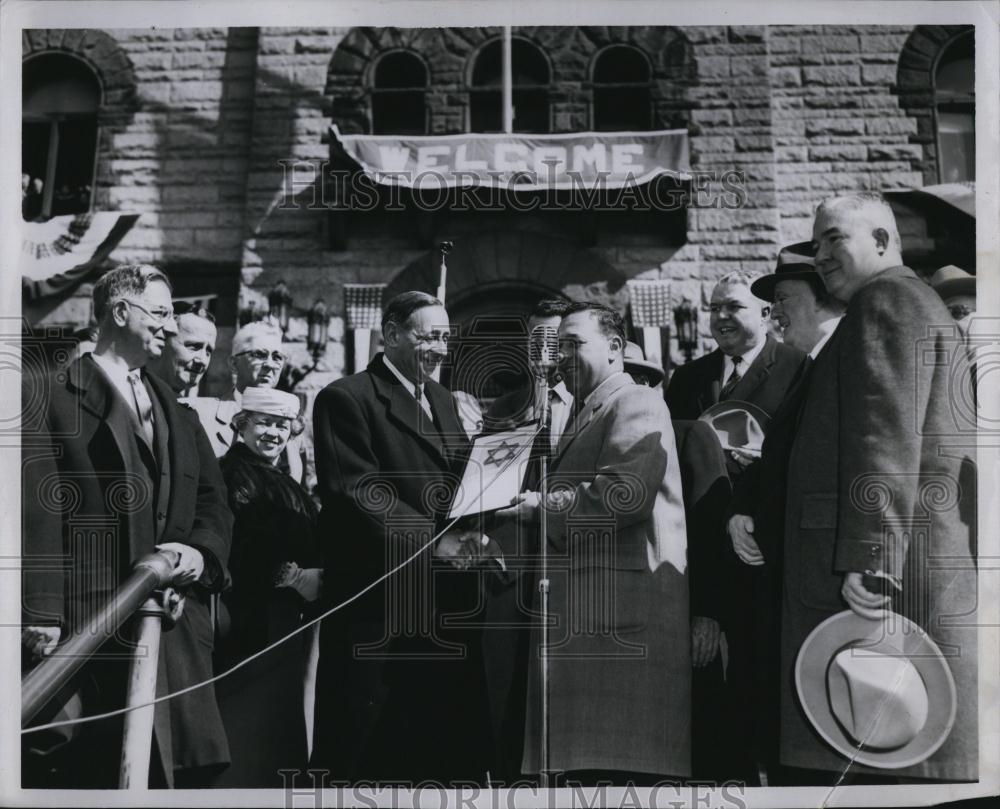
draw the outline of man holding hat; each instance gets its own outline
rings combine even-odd
[[[807,354],[800,371],[770,423],[759,457],[739,477],[729,509],[728,529],[734,551],[742,562],[735,571],[738,606],[731,617],[740,624],[730,640],[731,658],[729,678],[740,697],[735,702],[746,712],[742,722],[754,730],[748,737],[754,740],[750,756],[766,771],[769,784],[776,784],[779,672],[778,665],[780,634],[778,623],[781,608],[780,565],[785,504],[786,473],[789,447],[806,383],[813,364],[843,317],[844,304],[828,294],[815,268],[812,244],[799,243],[780,250],[774,273],[756,279],[751,288],[754,295],[772,303],[771,316],[781,329],[784,341]]]
[[[891,768],[891,775],[954,781],[976,780],[978,773],[977,688],[977,580],[970,528],[960,512],[962,442],[953,410],[951,377],[958,348],[941,326],[952,320],[938,296],[902,263],[900,238],[891,208],[879,194],[859,193],[828,199],[818,207],[813,228],[817,269],[828,292],[847,303],[845,318],[816,359],[808,378],[788,456],[782,564],[780,759],[784,765],[828,772],[831,780],[845,770],[868,772],[859,762]],[[840,681],[818,682],[815,672],[791,687],[796,661],[814,630],[846,605],[870,626],[873,637],[885,637],[900,615],[924,631],[945,653],[957,700],[954,726],[939,745],[930,739],[912,756],[894,761],[890,742],[854,723],[851,749],[864,753],[856,758],[827,738],[810,710],[810,695],[824,688],[823,705],[837,704],[845,686],[892,692],[896,674],[886,680],[887,668],[866,672],[849,662]],[[906,731],[917,745],[927,732],[923,726]],[[896,656],[917,654],[903,645]],[[836,661],[828,659],[816,671],[823,671]]]

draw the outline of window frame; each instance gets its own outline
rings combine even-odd
[[[972,38],[973,64],[975,63],[975,31],[963,31],[950,38],[940,49],[935,58],[931,71],[932,92],[933,96],[932,109],[934,132],[934,140],[936,152],[935,159],[938,182],[945,183],[950,182],[943,177],[944,167],[942,161],[941,134],[941,122],[939,113],[943,111],[971,113],[973,120],[973,135],[975,139],[975,118],[976,110],[975,85],[971,99],[947,98],[940,98],[937,86],[938,73],[944,58],[952,47],[964,39]],[[976,75],[973,74],[973,83]]]
[[[70,216],[93,212],[101,137],[100,112],[104,102],[104,87],[99,74],[91,65],[77,55],[67,52],[50,50],[31,54],[22,61],[22,88],[24,83],[24,76],[31,63],[48,56],[64,57],[78,63],[81,72],[85,70],[96,86],[98,97],[97,107],[93,113],[78,113],[32,114],[25,111],[22,99],[21,125],[22,153],[25,124],[48,124],[49,136],[49,144],[47,148],[45,179],[42,197],[42,208],[36,219],[43,221],[51,220],[55,186],[55,177],[58,166],[59,148],[59,126],[67,121],[94,119],[94,152],[89,180],[90,192],[86,210]],[[20,172],[24,174],[23,164]]]
[[[411,137],[428,135],[430,130],[428,92],[431,86],[431,74],[430,67],[426,60],[417,52],[406,48],[393,48],[380,52],[370,64],[367,82],[369,97],[368,109],[369,129],[371,135],[389,134],[376,132],[375,109],[375,102],[378,97],[389,97],[393,95],[414,94],[421,91],[423,104],[423,113],[422,132],[418,134],[414,133],[408,133]],[[388,87],[379,88],[376,82],[376,76],[379,65],[388,57],[399,54],[403,54],[417,60],[423,68],[424,74],[424,82],[423,86],[416,85],[404,88]],[[406,137],[406,133],[399,136]]]
[[[466,110],[465,131],[471,134],[503,134],[501,113],[501,128],[493,132],[478,132],[472,129],[472,105],[474,96],[482,96],[488,93],[500,93],[502,100],[503,84],[502,74],[497,85],[477,85],[472,82],[477,63],[487,49],[499,43],[502,52],[503,35],[497,35],[483,42],[471,55],[466,70],[466,89],[468,96],[468,104]],[[515,40],[533,49],[542,59],[547,69],[548,81],[544,84],[511,84],[512,100],[517,91],[537,92],[544,95],[546,110],[546,127],[544,131],[519,131],[515,128],[513,134],[551,134],[553,116],[551,100],[553,81],[553,68],[551,59],[544,49],[532,40],[524,36],[512,35],[512,50]]]
[[[590,118],[589,122],[591,130],[605,132],[622,130],[598,129],[596,96],[598,89],[644,89],[647,93],[646,127],[642,130],[627,130],[631,131],[651,131],[654,127],[652,92],[654,81],[653,65],[647,54],[640,48],[629,43],[613,42],[599,49],[593,56],[588,74],[590,94],[589,105]],[[617,49],[626,49],[639,55],[646,67],[648,79],[644,82],[598,82],[595,77],[600,60],[611,51]]]

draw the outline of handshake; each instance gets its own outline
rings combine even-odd
[[[433,553],[435,557],[446,561],[460,570],[464,570],[484,560],[493,559],[503,568],[502,555],[497,544],[486,535],[474,530],[453,529],[444,533],[435,544]]]

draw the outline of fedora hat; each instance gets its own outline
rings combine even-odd
[[[652,376],[654,379],[651,384],[654,386],[662,381],[664,377],[664,370],[658,365],[650,361],[646,360],[643,348],[634,342],[630,341],[626,343],[624,351],[624,363],[626,372],[634,371]]]
[[[954,265],[947,265],[937,270],[931,277],[930,284],[944,301],[956,295],[976,295],[976,278],[977,277]]]
[[[724,400],[708,408],[699,416],[699,420],[707,423],[712,428],[719,440],[723,450],[739,450],[759,455],[770,418],[768,414],[758,406],[748,402],[737,400]]]
[[[773,303],[775,286],[782,280],[804,280],[823,289],[822,281],[815,268],[815,251],[811,242],[801,242],[782,248],[779,252],[774,273],[762,276],[752,283],[751,292],[758,298]]]
[[[848,610],[832,616],[817,626],[804,641],[796,660],[794,673],[797,695],[807,719],[827,744],[853,762],[883,769],[901,769],[926,760],[944,743],[954,724],[957,706],[955,681],[940,648],[920,627],[903,616],[890,612],[881,620],[866,619]]]

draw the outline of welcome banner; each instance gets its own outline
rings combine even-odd
[[[333,125],[331,143],[333,148],[339,147],[377,183],[419,189],[489,185],[518,190],[617,188],[646,183],[662,174],[685,175],[688,170],[688,139],[686,130],[666,130],[647,132],[579,133],[548,135],[469,134],[442,136],[398,136],[344,135]]]

